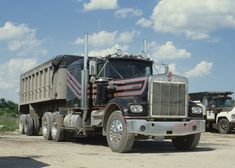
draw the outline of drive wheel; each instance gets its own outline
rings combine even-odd
[[[33,121],[34,125],[34,129],[33,134],[36,136],[38,136],[40,131],[40,123],[38,118],[34,118]]]
[[[46,140],[50,140],[52,139],[51,132],[51,128],[52,124],[51,123],[52,114],[51,112],[48,112],[44,113],[44,114],[42,118],[42,130],[43,138]]]
[[[26,135],[28,136],[32,136],[33,134],[34,128],[33,117],[32,119],[28,113],[25,117],[25,123],[24,127],[25,129],[24,130]]]
[[[231,130],[229,121],[226,119],[224,118],[220,120],[219,119],[218,126],[219,133],[224,134],[228,134],[230,131]]]
[[[114,111],[110,116],[108,120],[106,130],[107,134],[106,136],[107,142],[112,151],[121,153],[129,151],[132,147],[134,142],[134,134],[130,133],[127,132],[127,126],[125,121],[120,111]]]
[[[52,122],[51,133],[53,141],[59,142],[64,140],[64,131],[62,127],[63,119],[62,115],[61,117],[59,113],[60,112],[56,112],[52,114]]]
[[[25,125],[24,127],[26,120],[25,122],[26,115],[25,114],[21,114],[19,120],[19,132],[20,134],[24,134],[25,133],[24,129]]]
[[[181,150],[194,150],[198,144],[199,143],[201,134],[199,133],[195,134],[193,134],[185,136],[182,136],[176,137],[173,139],[172,140],[173,145],[178,149]]]

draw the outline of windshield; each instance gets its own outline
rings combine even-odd
[[[219,107],[232,107],[232,99],[230,98],[218,98],[220,99],[216,99],[216,106]]]
[[[128,78],[139,77],[148,76],[152,75],[152,62],[148,61],[134,60],[109,60],[109,61],[105,66],[103,69],[104,63],[98,65],[98,72],[100,72],[100,76],[104,77],[117,78]]]

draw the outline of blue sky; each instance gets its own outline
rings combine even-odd
[[[83,54],[83,43],[82,39],[84,32],[90,33],[89,42],[89,50],[91,55],[102,55],[114,53],[116,49],[120,48],[125,52],[131,54],[139,54],[142,49],[142,44],[144,39],[149,40],[149,53],[154,60],[158,63],[168,63],[172,72],[188,77],[189,81],[189,91],[219,91],[230,90],[235,91],[235,84],[234,65],[235,59],[234,55],[235,51],[235,0],[173,0],[154,0],[150,1],[136,0],[62,0],[53,1],[43,0],[38,1],[34,0],[0,0],[0,96],[11,100],[18,101],[19,74],[59,54]]]

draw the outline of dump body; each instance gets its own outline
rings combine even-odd
[[[19,107],[20,112],[27,113],[29,109],[29,106],[35,106],[39,105],[48,104],[47,107],[51,102],[54,106],[65,106],[67,97],[67,66],[73,62],[82,58],[82,57],[78,56],[66,55],[62,55],[54,58],[40,65],[25,73],[21,75],[20,80],[20,98]]]

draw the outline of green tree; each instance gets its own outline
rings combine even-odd
[[[0,101],[0,115],[3,115],[16,117],[18,113],[18,105],[12,101],[8,100],[3,99],[5,98],[1,98]]]

